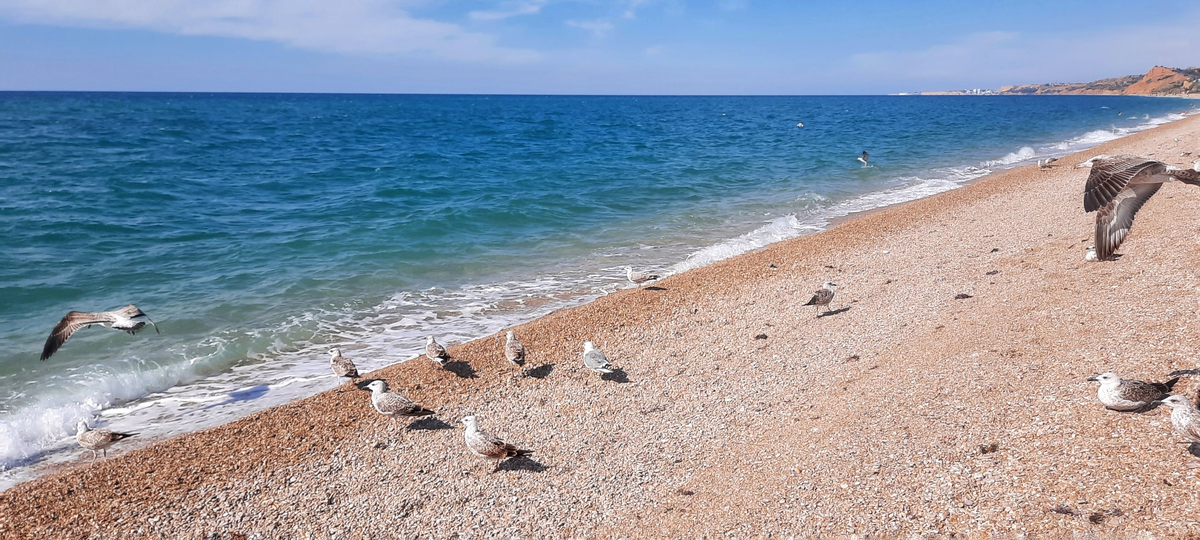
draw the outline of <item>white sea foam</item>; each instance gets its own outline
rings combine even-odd
[[[1035,158],[1037,154],[1033,148],[1025,145],[1015,152],[1009,153],[1002,157],[995,160],[990,160],[982,162],[983,167],[991,168],[999,166],[1010,165],[1021,162],[1030,160]]]

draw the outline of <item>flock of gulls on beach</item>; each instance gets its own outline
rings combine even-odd
[[[1076,166],[1091,168],[1084,189],[1084,211],[1096,212],[1095,245],[1090,247],[1085,259],[1092,261],[1113,260],[1115,251],[1127,237],[1137,211],[1166,183],[1173,181],[1200,186],[1200,160],[1194,162],[1193,169],[1182,169],[1157,161],[1130,155],[1098,155]],[[1098,398],[1109,409],[1121,411],[1139,411],[1161,404],[1170,407],[1173,428],[1191,443],[1200,443],[1200,411],[1186,396],[1169,394],[1178,377],[1160,384],[1121,378],[1110,371],[1089,379],[1099,383]],[[93,313],[70,311],[54,328],[44,345],[41,360],[49,359],[77,330],[96,324],[133,334],[144,327],[147,322],[134,320],[144,318],[158,331],[157,325],[135,305],[128,305],[117,310]],[[488,432],[480,430],[476,416],[468,415],[461,420],[465,427],[464,443],[471,454],[498,462],[530,455],[534,451],[519,448]],[[421,417],[437,414],[391,390],[384,380],[372,380],[365,388],[371,390],[371,404],[379,413],[392,417]],[[92,453],[93,463],[98,451],[106,456],[106,448],[137,433],[120,433],[105,429],[90,429],[86,420],[77,424],[77,442]],[[590,341],[584,341],[581,358],[583,367],[603,376],[616,370],[605,355]],[[360,378],[357,368],[338,348],[330,349],[330,368],[337,377]],[[523,366],[527,350],[511,330],[506,332],[503,354],[512,365]],[[827,314],[836,292],[836,284],[826,281],[803,306],[824,307]],[[429,335],[426,342],[425,357],[444,369],[449,359],[445,348]],[[660,279],[660,275],[637,271],[627,266],[624,270],[629,281],[637,286]],[[1038,161],[1039,169],[1051,168],[1055,160]],[[870,156],[864,151],[858,159],[866,166]]]

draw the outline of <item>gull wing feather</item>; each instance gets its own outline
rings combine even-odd
[[[1167,172],[1167,165],[1161,162],[1135,156],[1123,155],[1095,161],[1085,184],[1084,197],[1084,208],[1086,212],[1092,212],[1107,206],[1114,198],[1118,197],[1135,178],[1144,174],[1150,176]]]
[[[115,320],[109,312],[91,313],[87,312],[71,311],[63,317],[51,332],[44,345],[40,360],[44,361],[56,352],[76,331],[89,325],[111,323]]]
[[[1161,184],[1155,183],[1130,186],[1106,204],[1096,216],[1095,245],[1097,260],[1108,260],[1123,242],[1132,226],[1136,214],[1149,199],[1161,188]]]

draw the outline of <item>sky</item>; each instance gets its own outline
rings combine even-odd
[[[1200,67],[1200,2],[1167,0],[1109,1],[951,1],[557,0],[0,0],[0,90],[271,92],[714,95],[879,94],[911,91],[1001,87],[1012,83],[1077,82],[1145,72],[1153,66]]]

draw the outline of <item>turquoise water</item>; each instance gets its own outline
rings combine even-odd
[[[0,488],[30,475],[34,464],[77,456],[71,437],[76,421],[141,432],[143,440],[203,428],[334,386],[325,351],[337,345],[365,371],[408,358],[422,350],[426,334],[453,345],[623,287],[623,265],[675,273],[820,228],[832,217],[949,190],[988,172],[1070,152],[1178,117],[1190,101],[1128,97],[581,97],[0,93],[0,428]],[[37,361],[45,336],[67,310],[112,310],[131,302],[144,309],[163,330],[131,336],[98,327],[78,332],[50,361]],[[870,168],[855,160],[863,149],[871,153]]]

